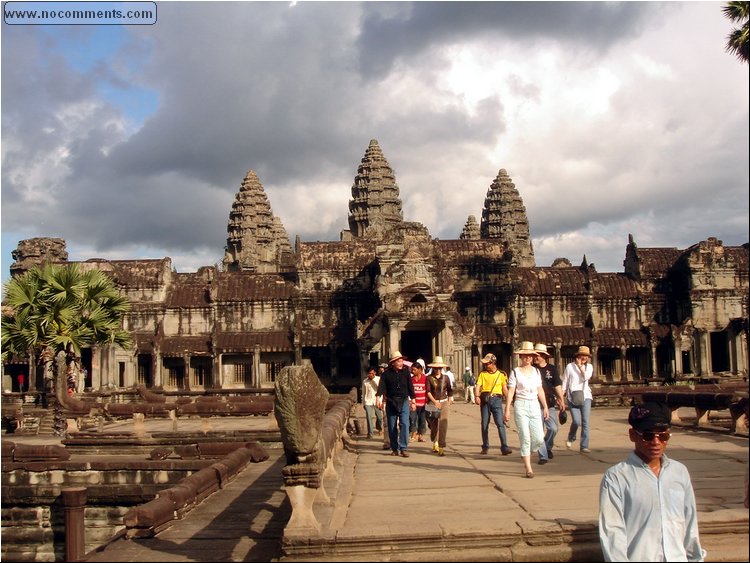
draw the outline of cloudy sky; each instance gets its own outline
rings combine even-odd
[[[248,168],[256,171],[291,239],[335,241],[346,227],[351,186],[370,139],[377,138],[397,177],[405,219],[424,223],[435,238],[457,239],[469,214],[479,218],[487,190],[501,167],[509,171],[528,212],[537,265],[548,266],[558,256],[579,265],[584,255],[601,271],[621,271],[629,232],[641,247],[687,247],[712,235],[733,246],[748,242],[748,67],[723,50],[732,25],[717,2],[478,2],[357,3],[353,2],[158,2],[158,22],[151,26],[2,26],[2,277],[6,280],[13,250],[20,239],[47,235],[66,239],[71,260],[171,257],[176,270],[186,272],[222,261],[230,206]]]

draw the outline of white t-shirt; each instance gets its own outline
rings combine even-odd
[[[536,367],[532,367],[533,371],[532,375],[526,375],[518,368],[514,368],[511,373],[508,382],[508,388],[516,388],[515,393],[515,398],[522,400],[538,400],[538,389],[542,384],[541,374]]]

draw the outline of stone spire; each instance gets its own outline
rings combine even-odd
[[[480,239],[480,231],[479,226],[474,215],[469,215],[465,225],[461,234],[460,235],[460,239],[465,240],[476,240]]]
[[[528,220],[525,207],[519,193],[505,169],[501,169],[489,189],[485,199],[480,228],[480,234],[482,239],[500,239],[513,255],[513,263],[518,266],[525,267],[534,267],[535,263],[532,244],[530,237]]]
[[[352,197],[349,203],[349,216],[348,220],[351,234],[356,237],[380,238],[394,227],[400,225],[403,221],[403,216],[399,192],[394,173],[382,152],[377,140],[371,140],[359,167],[354,183],[351,189]]]
[[[232,205],[227,229],[228,235],[223,264],[225,271],[251,271],[259,273],[278,273],[281,269],[281,265],[292,253],[291,245],[282,223],[273,213],[263,187],[254,171],[249,169],[244,179]]]

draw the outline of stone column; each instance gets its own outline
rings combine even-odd
[[[153,385],[156,387],[163,387],[164,383],[163,370],[163,363],[161,354],[159,349],[155,347],[152,359],[153,357]]]
[[[225,388],[224,387],[224,382],[222,366],[222,354],[220,351],[216,351],[212,357],[212,379],[214,383],[214,387],[221,389]]]
[[[673,377],[676,379],[680,377],[683,373],[682,354],[682,340],[681,336],[674,337],[674,372]]]
[[[710,373],[710,369],[709,360],[711,351],[710,344],[710,340],[708,332],[704,330],[699,330],[698,332],[698,371],[697,375],[706,375]]]
[[[184,376],[183,378],[185,391],[189,391],[191,388],[191,384],[190,361],[190,355],[188,350],[184,350],[182,356],[184,367]]]
[[[62,489],[61,493],[61,497],[64,513],[65,547],[65,561],[70,562],[75,562],[80,561],[85,554],[85,524],[84,511],[87,499],[87,490],[83,487]]]
[[[259,389],[262,385],[260,378],[261,376],[261,353],[260,346],[256,344],[253,349],[252,364],[252,369],[251,386]]]
[[[403,324],[401,321],[392,321],[390,324],[390,329],[388,335],[388,342],[389,346],[386,352],[386,356],[385,361],[387,361],[394,352],[398,350],[400,351],[400,339],[401,331]]]

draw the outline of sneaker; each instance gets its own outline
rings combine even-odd
[[[569,440],[567,441],[566,442],[566,446],[569,450],[572,446],[573,442]]]
[[[480,452],[481,455],[487,455],[489,450],[487,449],[489,448],[482,448]]]
[[[501,453],[503,456],[512,454],[513,452],[513,450],[508,447],[503,447],[505,448],[501,448]]]
[[[408,452],[404,450],[403,449],[400,453],[401,457],[408,458],[409,456]]]
[[[581,448],[580,452],[583,453],[591,453],[591,450],[588,448]]]
[[[432,450],[435,452],[439,452],[439,446],[437,441],[436,440],[433,444],[433,446]]]
[[[542,458],[538,460],[538,464],[540,465],[544,465],[544,464],[548,463],[548,459],[546,459]]]
[[[438,455],[441,456],[445,456],[445,453],[444,448],[439,448],[438,451]]]

